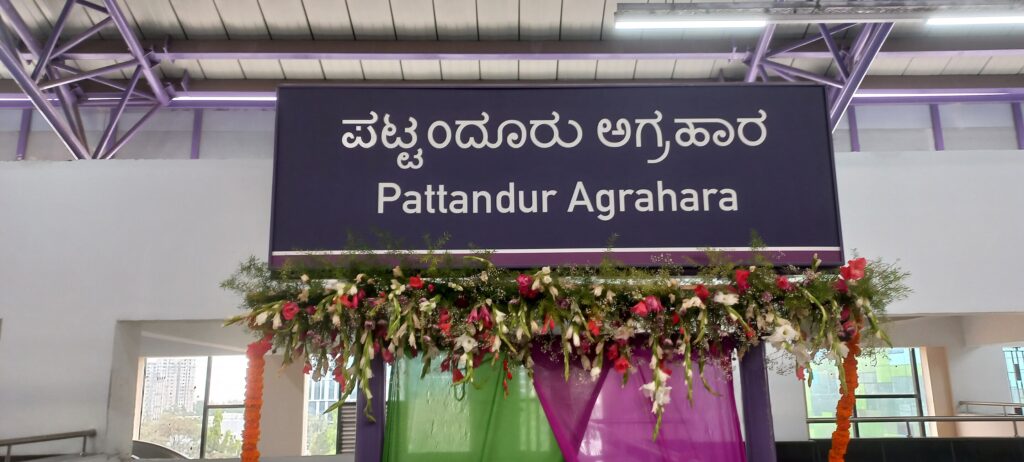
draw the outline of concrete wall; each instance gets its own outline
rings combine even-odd
[[[0,162],[0,318],[4,324],[0,342],[0,435],[7,437],[94,428],[100,430],[99,450],[117,453],[119,436],[127,428],[119,416],[125,411],[107,403],[111,396],[130,392],[132,378],[111,378],[115,360],[125,362],[135,337],[116,330],[119,321],[223,319],[237,313],[235,297],[217,286],[245,256],[267,254],[271,174],[270,160],[123,160],[107,162]],[[912,273],[913,297],[891,308],[898,314],[941,314],[1020,311],[1023,307],[998,289],[1018,286],[1014,271],[981,271],[1003,262],[1020,261],[1023,251],[1013,243],[1024,231],[1024,186],[1016,177],[1024,168],[1024,156],[1012,151],[976,151],[968,153],[948,152],[856,153],[838,155],[838,173],[846,245],[862,254],[897,260]],[[966,348],[949,352],[955,399],[999,399],[979,387],[980,378],[999,373],[993,347]],[[779,437],[801,439],[802,391],[798,382],[787,377],[772,381]]]

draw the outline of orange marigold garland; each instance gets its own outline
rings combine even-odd
[[[258,462],[260,454],[258,448],[258,444],[260,436],[260,429],[261,409],[263,401],[263,381],[265,365],[265,355],[271,348],[271,343],[269,337],[249,344],[247,351],[248,362],[246,376],[244,407],[244,425],[242,433],[242,440],[241,462]]]
[[[832,444],[829,454],[829,462],[844,462],[850,439],[851,418],[856,404],[855,391],[858,385],[857,366],[857,356],[860,352],[860,332],[859,323],[857,329],[846,343],[849,351],[842,364],[845,381],[843,392],[837,406],[836,417],[837,427],[832,436]]]

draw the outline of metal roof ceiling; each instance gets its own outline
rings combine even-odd
[[[706,43],[735,50],[735,58],[697,59],[596,58],[549,59],[419,59],[182,59],[161,63],[158,69],[167,78],[182,78],[186,72],[191,79],[271,80],[371,79],[400,80],[436,79],[455,80],[498,79],[729,79],[742,77],[747,68],[740,60],[757,41],[759,30],[673,31],[623,31],[612,28],[618,0],[118,0],[138,37],[152,45],[166,43],[171,50],[177,45],[223,41],[302,41],[311,43],[325,40],[366,41],[538,41],[586,41],[593,43],[628,41],[677,41],[698,47]],[[872,75],[904,76],[933,75],[1020,75],[1024,70],[1024,26],[1010,26],[927,29],[920,25],[899,24],[870,69]],[[39,38],[50,32],[64,2],[60,0],[13,0],[14,5]],[[95,24],[103,16],[86,8],[76,8],[62,35],[71,37]],[[776,44],[818,33],[812,25],[780,25],[774,34]],[[830,67],[830,58],[802,57],[775,61],[819,73]],[[115,60],[91,59],[69,63],[86,70],[113,64]],[[961,40],[985,43],[981,51],[957,52]],[[118,39],[117,31],[111,27],[99,34],[101,39]],[[944,53],[915,53],[915,44],[934,51],[938,48]],[[111,74],[118,79],[130,77],[130,69]],[[885,53],[894,46],[900,53]]]

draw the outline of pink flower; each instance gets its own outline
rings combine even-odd
[[[659,312],[663,310],[663,307],[658,298],[652,295],[650,295],[644,298],[644,302],[647,306],[648,310],[652,312]]]
[[[625,373],[630,367],[630,363],[625,357],[621,356],[615,361],[614,366],[615,370],[620,373]]]
[[[518,291],[520,295],[528,299],[532,299],[539,296],[539,292],[532,289],[533,282],[533,278],[528,275],[524,274],[520,274],[516,279],[518,286]]]
[[[710,293],[706,286],[702,284],[698,284],[694,289],[695,295],[703,301],[705,301],[710,297]]]
[[[739,292],[742,293],[746,291],[749,287],[748,279],[750,274],[750,270],[740,269],[736,269],[735,272],[736,285]]]
[[[838,279],[834,284],[834,288],[839,292],[844,294],[848,292],[848,286],[845,280],[842,279]]]
[[[608,349],[606,353],[607,359],[611,361],[617,360],[619,356],[618,345],[613,343]]]
[[[315,314],[317,310],[316,306],[311,306],[313,305],[309,306],[306,309],[307,314],[311,316]]]
[[[865,274],[866,262],[865,258],[861,257],[853,260],[849,260],[847,265],[840,268],[840,274],[844,280],[853,281],[863,278]]]
[[[647,316],[648,312],[648,306],[645,302],[641,301],[631,307],[631,311],[638,316],[642,317]]]
[[[300,308],[298,304],[294,302],[290,301],[284,304],[282,310],[282,315],[284,319],[289,321],[293,319],[300,312]]]
[[[776,280],[776,284],[779,289],[787,292],[792,291],[794,288],[788,278],[785,276],[779,275]]]

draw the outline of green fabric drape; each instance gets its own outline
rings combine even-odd
[[[563,458],[530,379],[523,373],[516,374],[509,382],[509,397],[503,397],[501,364],[493,366],[487,361],[474,371],[475,386],[453,387],[451,373],[439,371],[436,366],[421,380],[422,362],[417,359],[397,361],[393,366],[387,408],[384,462],[518,462],[523,461],[562,462]]]

